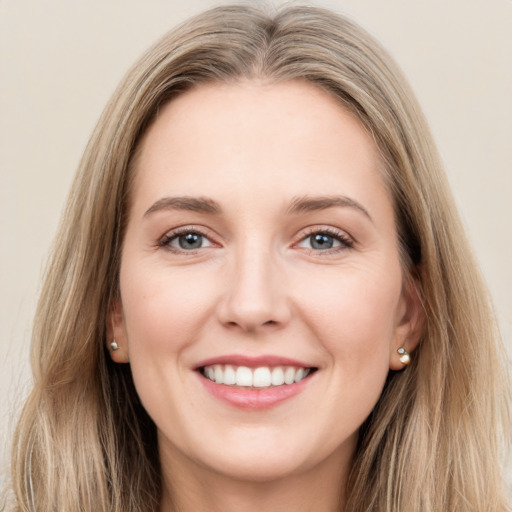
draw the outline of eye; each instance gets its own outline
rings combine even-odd
[[[177,232],[172,232],[164,236],[159,245],[174,251],[192,251],[208,247],[213,245],[211,241],[203,234],[197,231],[188,230]]]
[[[350,239],[340,232],[334,232],[330,230],[317,230],[310,233],[299,242],[298,247],[308,249],[315,251],[325,251],[334,250],[334,251],[353,247],[353,243]]]

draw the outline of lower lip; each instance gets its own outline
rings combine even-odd
[[[303,391],[310,381],[313,375],[311,375],[300,381],[292,384],[260,389],[254,388],[240,388],[216,383],[198,373],[200,379],[205,388],[215,397],[231,405],[242,409],[255,410],[260,410],[270,408],[297,395]]]

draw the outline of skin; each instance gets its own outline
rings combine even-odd
[[[269,84],[258,80],[237,83],[204,85],[185,93],[164,107],[145,135],[137,161],[131,209],[123,249],[120,276],[120,299],[113,304],[109,327],[120,348],[111,355],[118,362],[129,362],[140,399],[157,426],[164,486],[161,511],[290,511],[332,511],[343,509],[343,488],[354,452],[358,429],[379,398],[389,369],[402,369],[397,349],[403,346],[412,352],[417,340],[420,312],[417,296],[401,266],[392,202],[382,176],[377,148],[361,124],[330,95],[310,84],[299,82]],[[218,400],[206,391],[195,368],[199,361],[227,354],[276,355],[298,359],[318,368],[301,393],[273,407],[258,411],[244,410]],[[172,207],[160,208],[162,198],[177,197],[213,199],[223,212],[215,214]],[[290,206],[297,198],[334,196],[349,198],[349,204],[290,212]],[[203,233],[203,246],[194,250],[180,248],[175,228]],[[326,233],[334,247],[325,249],[312,245],[311,233]]]

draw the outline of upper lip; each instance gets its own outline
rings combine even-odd
[[[244,366],[252,368],[267,366],[290,366],[306,368],[314,368],[315,366],[303,361],[275,355],[268,355],[250,356],[238,354],[232,354],[228,355],[223,355],[203,360],[196,364],[195,369],[199,369],[208,366],[217,365],[215,364],[223,365]]]

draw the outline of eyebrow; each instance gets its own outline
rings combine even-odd
[[[158,200],[145,212],[144,217],[145,217],[155,212],[163,210],[184,210],[207,214],[212,214],[216,215],[222,213],[222,210],[219,204],[215,201],[209,198],[199,197],[197,198],[193,197],[184,196],[180,197],[165,197]]]
[[[287,214],[295,214],[338,207],[352,208],[357,210],[373,221],[367,210],[358,202],[346,196],[302,196],[293,199],[287,209]],[[222,213],[222,209],[217,202],[210,198],[182,196],[180,197],[165,197],[158,200],[145,212],[144,217],[161,210],[181,210],[192,211],[200,213],[217,215]]]
[[[369,220],[373,221],[368,211],[358,202],[346,196],[339,196],[304,196],[293,199],[287,210],[289,214],[294,214],[327,209],[337,207],[352,208],[364,214]]]

